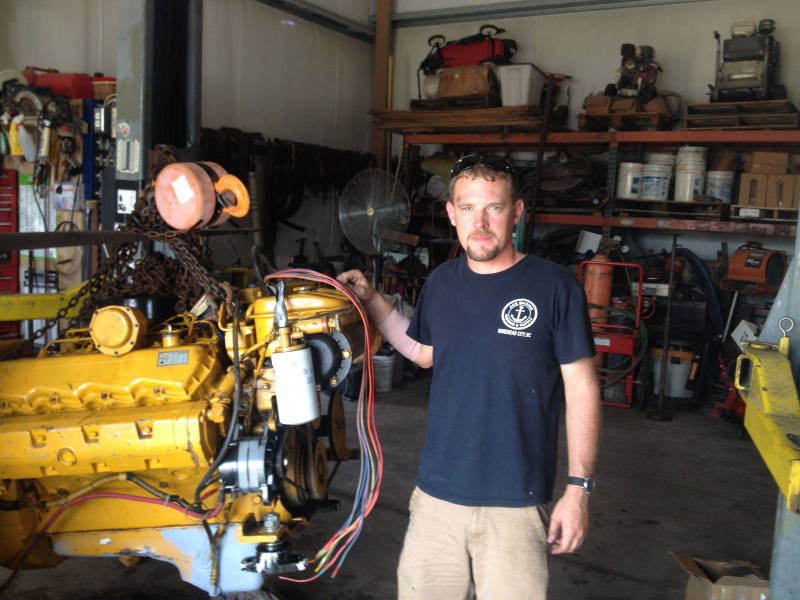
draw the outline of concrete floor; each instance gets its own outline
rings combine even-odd
[[[589,600],[680,600],[688,578],[670,555],[672,551],[703,558],[747,560],[769,570],[777,489],[752,443],[741,436],[738,426],[710,416],[704,411],[674,413],[674,421],[663,423],[648,421],[640,411],[606,407],[596,476],[597,488],[591,499],[592,527],[586,544],[574,555],[551,558],[550,598]],[[269,593],[239,595],[239,600],[250,598],[365,600],[384,600],[396,597],[395,569],[407,521],[407,507],[425,431],[429,379],[423,376],[377,396],[376,415],[386,464],[380,499],[340,574],[304,585],[268,581]],[[3,597],[19,599],[63,600],[168,598],[175,600],[208,598],[203,592],[181,582],[173,566],[148,559],[129,569],[114,559],[68,559],[54,569],[23,572]],[[344,464],[333,484],[330,495],[343,501],[341,511],[321,515],[293,539],[294,551],[313,554],[343,522],[352,501],[357,464]],[[559,470],[563,481],[566,454],[562,448]]]

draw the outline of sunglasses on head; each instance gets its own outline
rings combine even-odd
[[[465,171],[475,167],[480,162],[492,170],[508,174],[514,176],[514,170],[508,161],[496,155],[490,154],[470,154],[459,159],[453,166],[450,176],[452,178]]]

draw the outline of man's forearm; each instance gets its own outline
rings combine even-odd
[[[364,303],[375,325],[380,326],[386,319],[392,311],[394,307],[392,305],[380,292],[376,292],[368,301]]]
[[[600,390],[594,371],[594,367],[591,359],[583,359],[569,367],[567,376],[564,378],[565,386],[566,412],[565,417],[568,447],[569,476],[590,477],[593,473],[597,451],[601,417]]]

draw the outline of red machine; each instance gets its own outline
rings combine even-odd
[[[776,250],[764,249],[761,243],[750,241],[738,248],[730,257],[727,276],[721,281],[721,288],[729,290],[752,294],[774,296],[780,287],[787,267],[787,259],[784,252]]]
[[[613,280],[613,268],[618,267],[638,270],[638,289],[642,290],[644,274],[642,266],[634,263],[610,262],[601,256],[600,260],[583,261],[579,266],[578,279],[584,286],[590,306],[590,312],[597,356],[610,355],[624,355],[630,357],[629,363],[630,367],[623,376],[616,376],[599,372],[597,376],[604,388],[618,382],[625,385],[625,402],[603,400],[601,404],[628,408],[632,405],[634,385],[636,383],[635,370],[637,363],[637,345],[640,341],[642,294],[636,295],[636,306],[633,315],[633,326],[613,322],[608,317],[608,311],[601,308],[610,306],[611,285]]]
[[[505,31],[492,25],[483,25],[477,34],[448,43],[443,35],[433,35],[427,40],[431,50],[419,67],[427,76],[436,73],[439,69],[474,65],[478,65],[484,62],[493,62],[497,64],[508,64],[517,49],[516,41],[508,39],[497,39],[492,37]]]

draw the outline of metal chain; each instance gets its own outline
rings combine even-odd
[[[213,278],[208,270],[196,257],[201,256],[202,240],[197,232],[171,229],[159,215],[155,206],[152,188],[147,188],[145,195],[120,231],[139,234],[150,239],[167,244],[176,256],[175,260],[158,252],[134,261],[139,242],[130,242],[114,245],[110,256],[97,271],[69,300],[52,319],[47,319],[44,326],[34,332],[32,340],[36,340],[68,314],[81,300],[84,296],[88,296],[76,316],[69,321],[68,328],[73,328],[89,321],[101,298],[113,295],[125,295],[146,293],[159,294],[169,289],[178,299],[174,309],[178,312],[188,311],[205,292],[213,301],[220,302],[226,298],[226,289]]]

